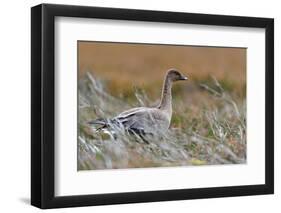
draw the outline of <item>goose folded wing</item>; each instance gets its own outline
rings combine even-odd
[[[156,109],[150,108],[136,108],[122,113],[115,118],[119,122],[127,129],[131,129],[138,130],[142,131],[146,133],[154,133],[157,131],[161,131],[161,129],[166,128],[167,125],[169,125],[169,122],[167,118],[164,114],[160,112]]]

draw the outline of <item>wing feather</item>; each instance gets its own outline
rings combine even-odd
[[[151,133],[151,132],[160,131],[168,129],[169,125],[169,120],[167,116],[158,109],[142,107],[138,108],[136,108],[123,112],[116,117],[115,117],[125,128],[130,129],[136,129]]]

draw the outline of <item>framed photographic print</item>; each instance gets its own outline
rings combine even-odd
[[[31,8],[31,77],[32,87],[31,194],[31,204],[41,208],[51,208],[145,202],[267,194],[274,192],[274,20],[269,18],[246,17],[108,8],[43,4]]]

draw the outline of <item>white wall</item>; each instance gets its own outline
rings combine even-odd
[[[40,211],[33,207],[29,206],[30,186],[30,7],[42,2],[34,0],[24,1],[11,1],[1,1],[1,31],[0,35],[1,39],[0,52],[1,65],[0,90],[1,96],[0,113],[1,137],[0,160],[1,167],[0,184],[0,206],[1,212],[19,211],[24,212],[35,212]],[[275,68],[276,72],[275,81],[275,109],[281,109],[281,99],[280,95],[281,87],[280,60],[279,60],[281,48],[280,44],[281,30],[280,22],[281,18],[280,7],[277,1],[273,1],[269,0],[260,2],[255,1],[235,0],[231,1],[221,0],[203,1],[199,0],[193,1],[181,0],[165,1],[133,1],[127,0],[119,1],[109,0],[105,1],[83,0],[78,1],[70,0],[50,1],[46,0],[45,3],[75,4],[98,6],[134,8],[141,9],[164,10],[218,14],[271,17],[275,18]],[[137,211],[144,212],[152,210],[156,212],[186,211],[193,212],[243,212],[266,211],[270,212],[280,208],[281,178],[281,173],[280,164],[281,160],[280,129],[281,125],[280,114],[281,110],[276,110],[275,117],[275,128],[276,132],[275,143],[275,160],[276,164],[275,168],[276,174],[275,191],[275,195],[196,200],[190,201],[179,201],[155,203],[122,205],[114,206],[92,207],[52,210],[58,212],[75,212],[73,211],[90,212],[96,211],[103,212],[132,212]]]

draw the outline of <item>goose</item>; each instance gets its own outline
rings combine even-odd
[[[138,107],[127,110],[122,112],[116,116],[112,118],[101,118],[88,122],[89,125],[94,126],[98,125],[99,126],[96,131],[104,130],[103,131],[110,134],[113,133],[114,135],[114,129],[122,128],[123,129],[130,133],[139,135],[142,139],[146,142],[142,136],[147,134],[154,135],[160,133],[165,133],[169,128],[172,116],[172,86],[173,82],[189,79],[183,75],[175,69],[171,69],[167,71],[164,81],[162,89],[161,100],[158,106],[154,107]]]

